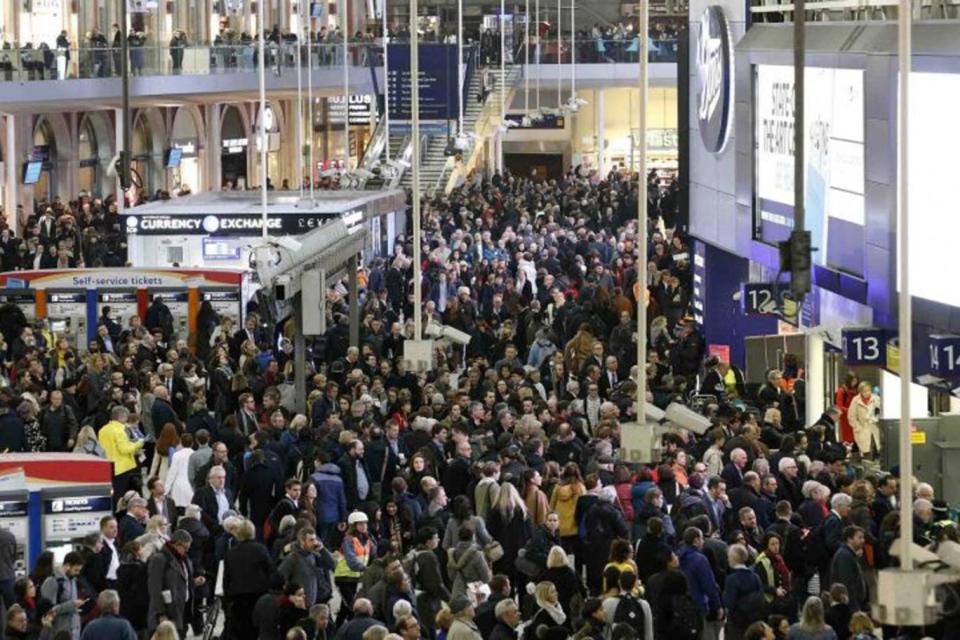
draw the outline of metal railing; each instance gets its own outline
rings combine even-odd
[[[0,48],[0,81],[20,81],[84,79],[119,77],[122,60],[120,48],[106,48],[52,49],[46,48]],[[242,44],[204,45],[180,47],[158,46],[131,46],[128,61],[131,76],[176,75],[205,75],[217,73],[251,72],[256,69],[259,57],[257,41]],[[298,51],[303,65],[307,64],[307,46],[291,43],[271,44],[267,47],[266,62],[276,75],[295,68]],[[363,43],[350,43],[347,48],[348,62],[355,66],[382,65],[382,50],[379,44]],[[312,64],[314,68],[338,67],[343,64],[343,42],[314,45],[312,49]]]
[[[897,16],[899,0],[810,0],[804,4],[807,15],[818,21],[849,20],[894,20]],[[917,20],[948,19],[960,18],[960,0],[912,0],[913,18]],[[751,11],[757,21],[780,22],[786,20],[791,22],[795,5],[791,2],[780,2],[776,0],[753,0]]]
[[[575,49],[575,63],[581,64],[635,63],[639,61],[641,45],[639,38],[603,39],[596,38],[578,39],[572,41],[568,36],[558,41],[554,39],[544,39],[537,43],[536,39],[531,38],[530,49],[530,63],[536,65],[538,54],[540,64],[558,64],[568,64],[573,61],[571,44]],[[678,41],[676,37],[660,37],[652,36],[647,42],[648,61],[652,63],[668,63],[677,61]],[[523,49],[521,45],[518,60],[523,60]]]

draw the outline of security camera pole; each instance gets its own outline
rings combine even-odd
[[[118,175],[122,192],[117,206],[121,211],[124,207],[125,199],[124,194],[131,184],[130,161],[130,123],[129,84],[128,53],[129,49],[127,24],[128,20],[127,7],[127,0],[121,0],[120,7],[121,65],[120,71],[122,91],[122,122],[121,126],[122,146],[119,159],[120,165]]]

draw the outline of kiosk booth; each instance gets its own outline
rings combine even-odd
[[[53,551],[56,563],[60,563],[67,553],[75,549],[85,535],[99,531],[99,519],[112,513],[112,462],[85,454],[53,453],[31,453],[26,454],[6,454],[0,457],[0,526],[13,532],[17,540],[16,570],[25,574],[34,566],[37,556],[44,550]]]
[[[224,267],[242,269],[249,268],[252,249],[260,244],[263,222],[260,191],[240,192],[206,192],[146,204],[124,211],[122,224],[127,233],[129,259],[136,266],[165,268],[186,265],[201,269]],[[286,236],[300,238],[330,221],[349,216],[362,215],[368,229],[368,241],[363,251],[365,260],[392,252],[394,238],[405,230],[406,197],[401,189],[384,191],[316,191],[314,199],[301,200],[297,192],[272,192],[268,194],[267,217],[268,232],[271,237]]]
[[[53,333],[66,336],[79,348],[85,350],[89,342],[95,339],[97,323],[104,306],[110,306],[113,319],[125,327],[130,317],[136,315],[144,320],[153,296],[161,296],[174,317],[176,333],[182,337],[195,334],[197,313],[202,300],[210,299],[218,313],[232,315],[242,323],[244,301],[248,299],[246,271],[223,269],[131,269],[120,270],[104,269],[42,270],[0,273],[0,303],[15,303],[28,319],[46,318]]]

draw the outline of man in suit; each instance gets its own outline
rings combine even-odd
[[[851,525],[844,528],[842,533],[843,543],[832,557],[829,574],[831,583],[839,583],[846,586],[849,596],[849,606],[853,612],[868,611],[869,603],[868,587],[863,572],[860,559],[865,541],[865,534],[863,528]]]
[[[609,399],[612,392],[620,381],[618,370],[618,361],[616,357],[611,355],[606,357],[605,366],[598,381],[598,385],[601,397],[605,399]]]
[[[347,500],[348,511],[356,510],[360,504],[369,498],[371,485],[370,475],[364,457],[364,443],[358,439],[350,443],[346,452],[337,463],[340,468]]]
[[[118,522],[120,544],[125,544],[134,540],[145,533],[148,516],[147,501],[141,497],[137,496],[130,499],[127,505],[126,513]]]
[[[239,430],[246,436],[256,432],[259,429],[256,410],[256,401],[252,393],[243,393],[238,397],[239,405],[239,409],[237,414]]]
[[[221,523],[226,512],[233,509],[234,501],[234,494],[226,485],[226,472],[222,466],[213,466],[209,472],[207,485],[194,492],[192,503],[201,507],[201,520],[213,536],[218,536],[222,531]]]
[[[237,482],[237,475],[236,470],[233,464],[229,459],[229,447],[223,442],[215,442],[212,448],[212,452],[210,458],[207,463],[200,467],[192,479],[194,490],[198,490],[207,485],[210,471],[213,467],[221,467],[224,471],[226,475],[225,487],[235,494],[239,489]]]
[[[257,450],[252,453],[250,468],[243,474],[238,499],[238,506],[241,514],[249,518],[257,527],[258,540],[264,542],[264,524],[281,494],[281,490],[278,484],[275,470],[266,463],[264,450]]]
[[[100,349],[101,353],[108,354],[114,354],[116,351],[116,346],[112,337],[109,332],[109,328],[105,325],[102,324],[97,327],[97,335],[95,339]]]
[[[160,384],[153,388],[155,399],[151,409],[151,415],[155,431],[158,433],[162,432],[163,427],[168,423],[174,424],[178,433],[183,433],[183,423],[170,402],[170,397],[167,385]]]
[[[167,390],[168,400],[178,416],[181,420],[185,420],[188,415],[188,405],[190,398],[190,392],[185,380],[181,377],[175,375],[175,369],[173,365],[169,363],[164,363],[158,366],[158,372],[160,376],[160,382]]]
[[[748,456],[744,450],[738,448],[730,452],[730,462],[724,468],[721,473],[722,478],[730,490],[736,489],[742,482],[744,477],[744,473],[748,460]]]
[[[260,333],[258,325],[258,317],[254,314],[249,314],[245,321],[244,327],[236,332],[229,342],[230,357],[236,361],[239,360],[242,344],[247,340],[252,341],[255,345],[259,345],[260,337]]]
[[[117,519],[111,515],[100,519],[100,530],[102,545],[99,554],[99,567],[103,581],[98,590],[116,588],[117,570],[120,565],[120,549],[118,537],[119,532]]]
[[[171,497],[167,496],[164,484],[159,478],[154,477],[149,480],[147,485],[150,495],[147,502],[148,512],[150,516],[161,515],[166,518],[170,526],[171,531],[177,529],[178,513],[174,500]]]
[[[719,477],[715,476],[708,479],[707,491],[703,498],[704,506],[708,517],[713,527],[713,531],[722,532],[724,520],[724,514],[729,505],[726,495],[726,483]]]
[[[748,507],[753,510],[756,515],[761,528],[764,529],[771,523],[767,517],[767,512],[761,500],[760,489],[760,477],[755,471],[748,471],[744,475],[742,484],[729,492],[729,498],[732,510],[738,514],[743,507]],[[763,513],[763,519],[761,519],[761,510]]]

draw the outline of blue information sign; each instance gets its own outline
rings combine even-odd
[[[853,366],[885,366],[887,349],[885,335],[883,329],[872,328],[855,328],[843,329],[841,333],[841,344],[844,363]]]
[[[929,341],[930,372],[943,376],[960,376],[960,336],[954,335],[939,334],[930,336]]]
[[[442,120],[458,118],[459,112],[457,49],[455,45],[433,43],[419,44],[419,58],[420,118],[427,120]],[[410,44],[390,44],[388,48],[388,77],[386,81],[391,120],[411,120],[411,95]]]

